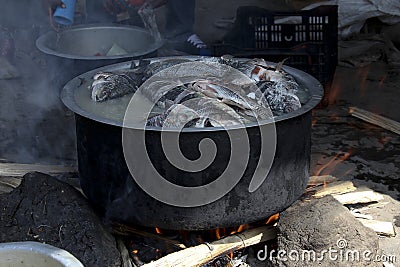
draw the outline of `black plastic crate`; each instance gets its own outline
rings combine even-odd
[[[228,33],[222,42],[213,45],[213,50],[214,56],[221,56],[225,54],[230,54],[239,57],[261,57],[268,61],[277,62],[287,58],[286,64],[302,70],[316,77],[324,86],[327,92],[328,91],[334,75],[337,63],[338,21],[337,6],[334,5],[322,6],[309,10],[290,12],[269,11],[258,7],[238,7],[236,20],[230,33]]]

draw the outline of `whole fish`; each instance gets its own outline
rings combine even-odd
[[[207,97],[201,97],[203,98],[190,99],[180,104],[174,104],[164,113],[151,118],[147,122],[147,126],[154,126],[172,128],[179,128],[194,127],[198,128],[209,127],[218,127],[238,125],[250,122],[250,121],[236,113],[234,109],[223,103],[215,99]]]
[[[231,105],[250,112],[245,113],[250,116],[254,116],[258,119],[266,119],[272,117],[271,113],[267,106],[260,105],[256,100],[244,95],[240,95],[231,89],[208,80],[199,80],[192,84],[191,88],[209,97],[217,99],[226,104]]]
[[[199,117],[199,121],[197,122],[195,127],[206,127],[208,123],[210,126],[217,127],[237,125],[240,124],[249,123],[250,121],[245,118],[241,116],[233,109],[229,106],[216,99],[207,97],[203,97],[201,98],[191,99],[186,101],[181,104],[197,113]]]
[[[200,114],[199,114],[194,110],[188,107],[181,104],[174,104],[174,105],[170,107],[167,111],[164,116],[163,127],[172,128],[176,128],[193,127],[200,118]]]
[[[299,86],[298,85],[293,77],[282,69],[283,65],[287,58],[280,62],[274,66],[270,64],[263,59],[258,58],[245,61],[238,60],[233,57],[229,55],[224,55],[219,60],[220,63],[228,65],[240,71],[252,79],[257,82],[262,81],[268,81],[279,82],[283,84],[285,83],[292,88],[297,90]]]
[[[166,102],[174,101],[183,91],[187,90],[186,86],[178,81],[170,79],[152,79],[148,80],[140,86],[139,91],[148,99],[153,103],[154,103],[158,106],[163,109],[167,109]]]
[[[100,102],[119,97],[123,96],[127,94],[132,93],[136,91],[138,87],[138,81],[132,78],[128,75],[124,73],[117,73],[101,72],[94,75],[94,80],[90,86],[91,93],[91,97],[93,101]]]

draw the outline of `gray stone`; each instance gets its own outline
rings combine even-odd
[[[121,257],[114,238],[110,233],[106,231],[100,220],[94,212],[83,195],[70,185],[63,183],[50,176],[39,173],[28,173],[24,178],[21,185],[8,194],[0,195],[0,242],[32,241],[43,242],[66,250],[72,254],[86,266],[122,266]]]
[[[343,206],[332,197],[328,196],[321,199],[315,199],[304,201],[299,201],[282,213],[278,225],[278,244],[277,251],[283,251],[274,256],[282,256],[272,258],[271,266],[298,266],[302,265],[307,266],[382,266],[367,259],[373,259],[379,252],[378,236],[373,232],[364,226]]]

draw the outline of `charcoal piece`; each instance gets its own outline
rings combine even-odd
[[[300,261],[288,260],[279,260],[276,256],[271,262],[267,260],[263,266],[267,263],[271,266],[379,266],[383,266],[376,262],[363,260],[363,252],[370,251],[375,255],[379,254],[378,236],[371,230],[365,227],[343,206],[330,195],[321,199],[314,199],[308,202],[304,202],[298,201],[281,214],[278,226],[277,250],[281,250],[287,252],[296,251],[300,257]],[[331,249],[338,252],[332,252],[331,257],[328,252],[322,256],[322,251]],[[307,251],[311,251],[311,260],[309,260]],[[317,253],[314,261],[313,259],[313,252]],[[359,253],[360,260],[357,260],[357,253]],[[304,260],[301,259],[302,255],[304,251]],[[292,254],[294,260],[297,254]]]
[[[114,237],[105,230],[100,220],[92,210],[86,199],[74,188],[47,175],[39,173],[30,173],[25,175],[21,185],[8,194],[0,195],[0,242],[32,241],[43,242],[66,250],[72,254],[86,266],[121,266],[121,257],[116,245]]]

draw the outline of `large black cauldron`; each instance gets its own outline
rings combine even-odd
[[[251,178],[258,164],[261,144],[260,129],[269,126],[271,122],[261,122],[260,126],[248,125],[246,129],[250,144],[250,157],[243,177],[230,192],[216,201],[206,205],[194,207],[179,207],[166,204],[151,197],[132,179],[125,160],[122,147],[122,124],[89,112],[78,105],[76,99],[76,91],[83,78],[90,80],[95,71],[88,72],[70,81],[65,87],[62,93],[62,100],[76,115],[76,129],[80,179],[82,188],[92,204],[106,214],[109,219],[122,221],[150,227],[158,227],[166,229],[180,229],[195,230],[234,226],[264,219],[275,213],[282,211],[289,206],[302,195],[307,184],[309,175],[311,124],[311,109],[317,105],[323,95],[323,89],[319,82],[311,76],[301,71],[287,67],[286,71],[295,77],[299,84],[309,91],[308,101],[298,110],[275,118],[276,136],[277,136],[276,151],[272,166],[266,179],[256,191],[252,192],[248,190]],[[211,182],[226,168],[229,157],[229,140],[227,132],[222,129],[206,129],[183,131],[180,137],[180,148],[186,157],[193,160],[199,157],[198,143],[205,138],[212,138],[218,149],[218,154],[210,168],[198,173],[184,173],[168,163],[162,151],[160,143],[160,131],[156,129],[145,129],[147,153],[159,172],[170,181],[176,184],[187,186],[197,186]],[[121,69],[130,66],[122,63],[102,68],[109,70]],[[138,153],[137,157],[143,157]]]

